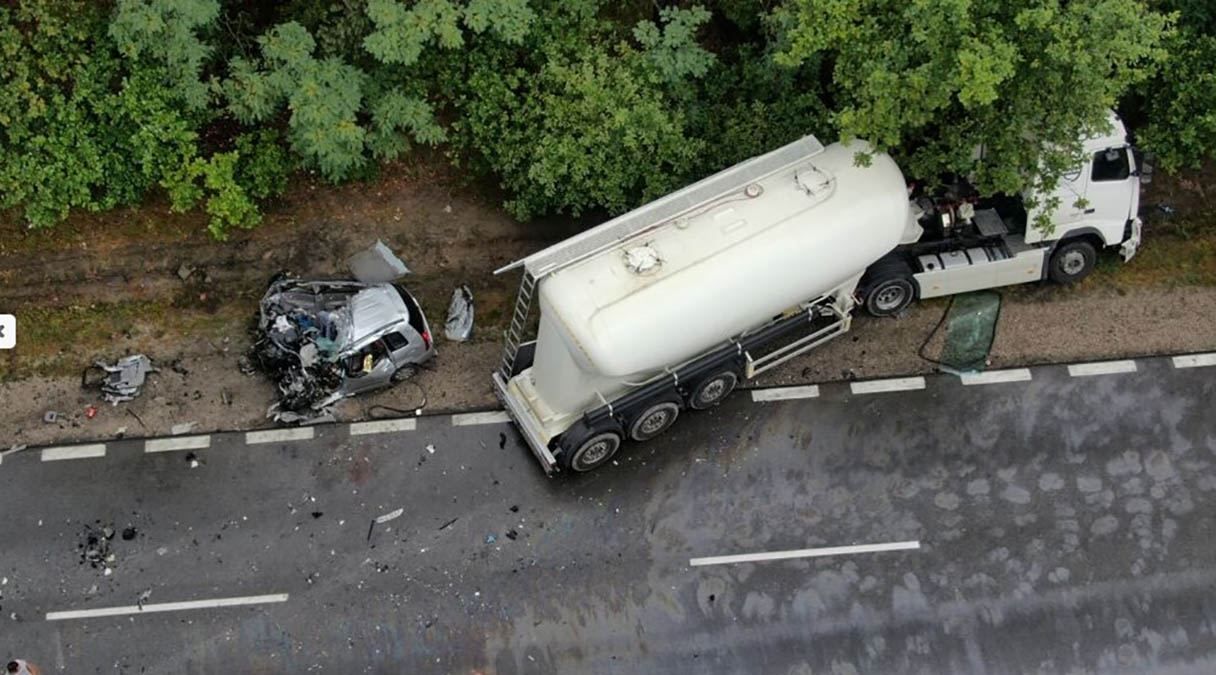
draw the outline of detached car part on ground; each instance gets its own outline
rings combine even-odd
[[[267,414],[281,421],[298,421],[324,415],[332,404],[345,397],[395,384],[412,374],[414,368],[432,358],[435,352],[429,327],[417,301],[400,284],[334,280],[306,281],[284,275],[273,280],[261,301],[253,352],[254,363],[275,381],[280,398]]]

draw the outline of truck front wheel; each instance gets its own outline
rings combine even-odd
[[[865,307],[868,313],[877,317],[891,316],[897,314],[907,308],[915,298],[915,289],[911,279],[903,275],[881,278],[870,286],[865,296]]]
[[[1088,275],[1092,270],[1096,261],[1096,251],[1093,245],[1087,241],[1081,240],[1074,240],[1059,245],[1051,256],[1048,273],[1049,278],[1056,283],[1065,284],[1075,283]]]
[[[564,451],[563,463],[566,468],[579,473],[591,471],[610,461],[620,447],[622,439],[620,434],[613,431],[606,431],[592,435],[576,447]]]

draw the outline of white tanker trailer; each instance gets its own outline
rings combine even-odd
[[[1051,277],[1063,281],[1080,278],[1092,267],[1096,246],[1122,245],[1128,258],[1140,236],[1135,211],[1139,178],[1111,242],[1105,228],[1067,227],[1045,242],[1014,199],[983,200],[950,194],[943,198],[916,197],[893,159],[860,142],[823,146],[811,136],[732,167],[501,269],[523,268],[524,275],[500,370],[493,375],[496,393],[548,473],[560,467],[582,473],[609,462],[625,438],[644,442],[668,429],[683,410],[707,410],[723,400],[742,378],[750,378],[847,331],[857,302],[879,316],[899,312],[916,298]],[[541,307],[535,341],[524,341],[534,296]],[[1121,137],[1118,147],[1133,175],[1131,151]],[[1080,257],[1080,268],[1057,255],[1061,249]],[[863,167],[854,161],[858,152],[868,153],[871,161]]]

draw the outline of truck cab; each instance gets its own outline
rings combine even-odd
[[[1138,216],[1142,172],[1122,121],[1112,111],[1109,132],[1084,139],[1084,161],[1061,179],[1053,194],[1043,197],[1028,191],[1019,195],[980,196],[962,180],[929,194],[913,188],[910,195],[918,225],[906,232],[900,246],[871,267],[861,285],[863,303],[869,313],[880,317],[899,313],[915,300],[1041,280],[1072,284],[1088,275],[1102,252],[1117,249],[1125,262],[1132,259],[1141,241],[1141,222]],[[1051,201],[1057,202],[1050,212],[1044,212]]]

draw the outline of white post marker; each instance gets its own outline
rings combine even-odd
[[[486,412],[469,413],[453,415],[451,421],[453,426],[464,426],[488,424],[505,423],[510,421],[508,414],[504,411],[490,411]]]
[[[1211,353],[1195,354],[1177,356],[1173,357],[1172,361],[1175,368],[1188,368],[1216,366],[1216,352]]]
[[[16,344],[16,334],[17,328],[15,316],[10,314],[0,314],[0,349],[6,350],[15,348]]]
[[[278,594],[225,598],[168,603],[108,607],[83,610],[72,610],[47,613],[44,618],[48,621],[79,619],[189,610],[239,606],[261,604],[282,603],[288,599],[288,593]]]
[[[851,383],[850,388],[853,394],[868,394],[912,390],[920,390],[925,388],[925,381],[922,376],[865,381]]]
[[[316,429],[310,425],[305,427],[288,428],[260,431],[246,432],[246,444],[261,444],[314,439]]]
[[[815,398],[819,396],[819,387],[816,385],[808,385],[804,386],[796,386],[775,388],[759,389],[752,390],[752,398],[754,402],[759,402]]]
[[[1136,364],[1134,360],[1120,360],[1116,361],[1109,361],[1068,365],[1068,371],[1071,377],[1079,377],[1136,372],[1137,368]]]
[[[694,567],[711,565],[769,561],[866,553],[871,553],[919,549],[920,545],[919,541],[903,541],[886,543],[781,551],[696,558],[690,559],[689,565]]]

